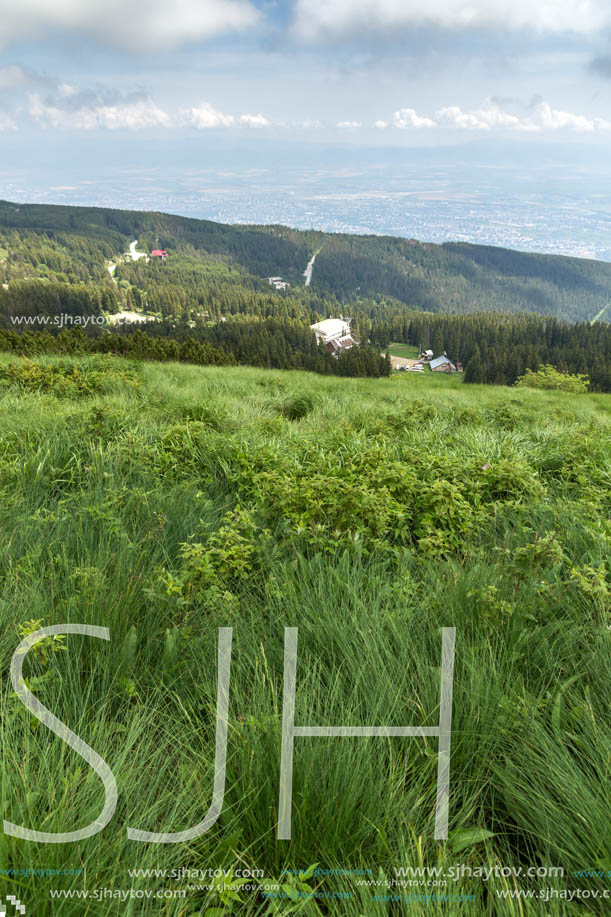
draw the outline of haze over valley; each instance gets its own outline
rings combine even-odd
[[[244,147],[214,138],[188,137],[139,145],[135,156],[131,143],[114,135],[111,144],[107,138],[78,138],[84,154],[76,160],[62,156],[63,141],[50,138],[44,152],[38,147],[21,150],[17,138],[9,137],[8,153],[21,161],[20,167],[0,166],[0,198],[22,202],[76,204],[167,212],[227,223],[283,224],[303,229],[364,234],[387,234],[433,242],[464,241],[545,253],[611,260],[611,180],[605,168],[607,150],[597,144],[588,149],[577,143],[553,150],[547,143],[498,147],[491,156],[489,144],[471,143],[455,147],[427,148],[294,145],[259,140]],[[55,157],[51,174],[46,158],[49,148]]]

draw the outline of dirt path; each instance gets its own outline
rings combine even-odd
[[[406,366],[411,369],[414,364],[421,361],[415,359],[405,358],[392,355],[390,356],[392,367],[393,369],[397,369],[402,366]],[[382,352],[381,356],[385,356],[385,352]]]
[[[144,258],[148,257],[146,253],[142,252],[137,252],[136,250],[137,240],[130,243],[130,249],[129,249],[132,260],[136,261],[144,257]]]
[[[311,283],[313,269],[316,258],[320,250],[317,250],[312,257],[308,263],[305,271],[304,272],[305,282],[305,286],[309,286]]]

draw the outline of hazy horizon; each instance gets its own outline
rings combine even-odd
[[[461,241],[503,246],[523,250],[611,260],[611,187],[605,171],[606,150],[582,145],[529,144],[530,169],[526,172],[520,163],[524,145],[474,142],[439,148],[310,145],[306,148],[260,140],[245,150],[220,138],[194,139],[178,138],[153,146],[143,140],[134,151],[133,140],[115,135],[102,142],[92,136],[78,138],[79,155],[69,160],[62,137],[44,147],[18,148],[14,137],[12,155],[21,162],[19,169],[0,166],[0,198],[23,203],[65,204],[159,211],[229,223],[280,223],[300,229],[404,236],[432,242]],[[50,150],[55,154],[53,178],[49,178],[46,160]]]
[[[180,0],[170,16],[161,0],[108,0],[105,6],[24,0],[16,7],[0,0],[5,14],[0,20],[0,196],[10,199],[161,210],[229,222],[280,222],[304,228],[416,236],[426,241],[462,240],[611,260],[611,184],[607,162],[611,127],[611,9],[601,0],[588,0],[576,9],[571,0],[496,0],[434,0],[424,8],[413,0]]]

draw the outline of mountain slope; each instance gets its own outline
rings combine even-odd
[[[499,248],[458,243],[433,244],[382,236],[356,236],[295,230],[279,226],[234,226],[166,214],[100,208],[14,204],[0,200],[0,281],[4,286],[0,309],[5,314],[19,307],[26,295],[19,296],[18,284],[41,280],[72,284],[94,284],[113,292],[117,307],[127,305],[127,291],[134,287],[155,300],[155,308],[163,314],[181,314],[192,308],[207,307],[204,290],[210,294],[206,299],[217,301],[226,293],[234,304],[248,297],[250,306],[219,310],[273,315],[335,312],[338,306],[384,319],[404,308],[456,314],[481,311],[534,312],[573,321],[588,321],[605,312],[611,300],[611,263],[519,252]],[[120,258],[135,238],[141,250],[166,249],[172,257],[163,265],[136,263],[122,265],[114,285],[107,269],[108,262]],[[266,277],[279,274],[292,284],[285,295],[270,290]],[[310,288],[305,289],[303,272],[314,251],[318,251]]]

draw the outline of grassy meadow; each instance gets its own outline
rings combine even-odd
[[[40,625],[75,622],[109,627],[111,642],[73,635],[29,653],[25,668],[31,690],[110,765],[119,786],[117,811],[103,832],[73,844],[39,844],[0,834],[3,894],[14,894],[36,915],[342,915],[511,915],[605,913],[604,901],[500,899],[499,891],[582,888],[602,894],[610,879],[574,877],[575,870],[611,871],[609,786],[611,663],[609,548],[611,402],[610,397],[463,385],[458,377],[400,375],[381,380],[327,378],[306,373],[132,363],[109,357],[20,359],[0,356],[0,401],[2,745],[2,818],[49,833],[74,830],[98,818],[104,802],[102,781],[80,757],[29,714],[12,692],[8,666],[21,634]],[[297,738],[295,744],[291,841],[276,839],[281,743],[284,627],[299,627],[296,725],[437,725],[442,627],[456,627],[456,643],[448,842],[435,841],[436,738]],[[226,785],[221,817],[202,837],[180,844],[146,844],[127,839],[127,828],[176,832],[199,824],[211,805],[214,768],[218,627],[233,627]],[[401,889],[358,884],[354,876],[281,876],[284,870],[306,870],[317,863],[319,869],[370,870],[369,879],[394,879],[396,867],[563,867],[565,877],[467,879]],[[129,869],[262,869],[266,883],[281,883],[284,897],[266,898],[255,887],[229,893],[195,888],[199,880],[129,876]],[[93,898],[95,889],[186,890],[185,898]],[[401,897],[411,893],[444,894],[453,900],[423,903]],[[68,875],[25,876],[27,868],[66,870]],[[89,897],[50,897],[56,891],[89,892]]]
[[[417,347],[412,345],[400,342],[391,342],[387,349],[391,356],[401,357],[411,359],[418,359],[419,355],[419,351]]]

